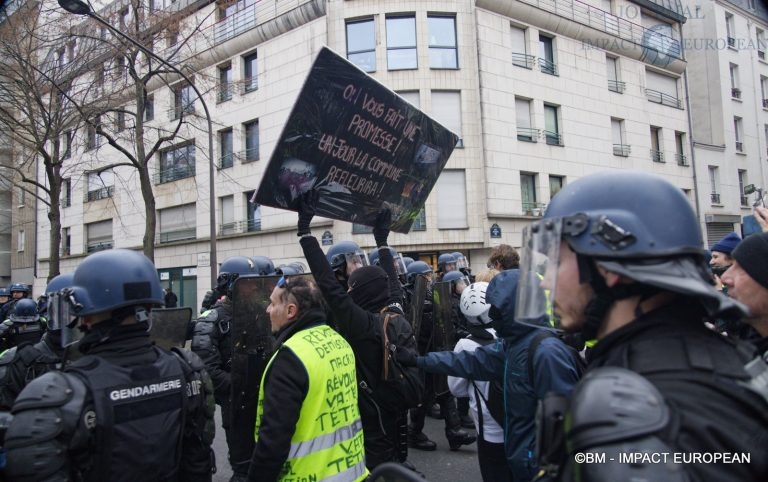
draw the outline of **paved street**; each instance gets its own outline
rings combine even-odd
[[[454,452],[450,452],[444,433],[444,424],[442,420],[437,420],[427,417],[424,432],[437,443],[437,450],[433,452],[426,452],[409,449],[409,459],[416,467],[420,471],[426,475],[428,481],[434,482],[443,481],[477,482],[481,480],[477,461],[476,444],[465,446]],[[217,409],[217,427],[216,438],[214,442],[218,471],[213,478],[213,482],[227,482],[231,476],[231,470],[226,457],[227,451],[224,433],[220,423],[219,412]]]

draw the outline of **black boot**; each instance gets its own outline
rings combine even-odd
[[[423,432],[409,432],[408,437],[408,446],[415,449],[419,450],[428,451],[432,451],[436,450],[436,443],[428,438]]]
[[[475,442],[476,436],[471,434],[466,431],[462,429],[450,429],[446,428],[446,437],[449,444],[450,450],[454,451],[459,449],[463,445],[469,445]]]

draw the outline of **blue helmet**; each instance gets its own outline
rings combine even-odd
[[[9,297],[10,296],[10,292],[8,288],[6,287],[0,287],[0,297],[5,296],[5,297]]]
[[[413,262],[408,266],[407,271],[406,280],[408,284],[413,284],[415,280],[417,275],[429,275],[433,273],[433,269],[430,265],[423,261],[418,260]]]
[[[39,314],[37,308],[37,303],[31,299],[25,298],[17,301],[14,306],[13,311],[10,315],[10,320],[15,323],[31,323],[39,321]]]
[[[15,292],[21,292],[25,294],[25,295],[29,293],[30,290],[28,285],[27,285],[23,283],[12,283],[9,288],[9,290],[11,294]]]
[[[463,254],[463,253],[457,251],[457,252],[450,253],[455,257],[456,261],[456,268],[459,270],[469,268],[469,264],[467,259]]]
[[[470,280],[463,272],[459,271],[451,271],[444,274],[440,281],[440,282],[445,283],[451,283],[455,294],[460,294],[462,290],[466,287],[470,285]]]
[[[253,259],[243,256],[232,256],[223,261],[219,269],[219,273],[217,280],[216,290],[221,294],[228,294],[233,286],[235,280],[241,275],[248,275],[257,274],[256,269],[256,264]]]
[[[457,269],[457,261],[452,253],[442,253],[438,258],[438,266],[437,272],[444,272],[449,271],[448,269],[449,267],[453,270]]]
[[[386,247],[390,252],[393,258],[395,266],[395,271],[398,276],[406,274],[406,267],[402,257],[400,255],[395,249],[390,247]],[[380,266],[379,253],[379,248],[374,248],[368,255],[369,264],[373,265]]]
[[[60,274],[53,278],[48,284],[45,289],[45,293],[38,299],[38,311],[46,316],[47,320],[47,330],[57,332],[61,330],[63,326],[72,321],[67,319],[64,323],[59,314],[58,307],[53,308],[51,304],[58,303],[57,299],[56,294],[60,293],[63,289],[72,287],[74,282],[74,273]]]
[[[73,285],[74,273],[67,273],[63,274],[60,274],[54,277],[48,284],[45,289],[45,294],[49,294],[59,292],[61,289],[70,287]]]
[[[257,274],[261,276],[275,275],[275,267],[273,261],[269,258],[265,256],[254,256],[250,259],[252,259],[254,263],[254,274]]]
[[[357,244],[352,241],[342,241],[328,248],[326,257],[334,272],[340,275],[344,278],[348,278],[347,271],[347,264],[353,262],[362,266],[368,266],[369,262],[365,253]]]
[[[402,258],[407,270],[407,268],[410,264],[414,262],[414,260],[413,258],[408,256],[405,256]]]
[[[120,308],[137,305],[164,305],[164,296],[157,271],[153,263],[140,252],[124,249],[112,249],[94,253],[86,257],[74,272],[71,289],[71,298],[75,315],[82,316],[113,311]]]

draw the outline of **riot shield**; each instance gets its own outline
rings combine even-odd
[[[424,311],[424,307],[429,281],[425,276],[417,275],[414,281],[411,296],[409,310],[409,318],[414,336],[418,339],[421,327],[422,319]]]
[[[449,282],[438,282],[433,285],[433,322],[432,345],[431,351],[449,351],[453,350],[454,344],[454,316],[455,310],[452,300],[452,289],[453,283]],[[447,383],[447,377],[443,375],[436,375],[433,379],[433,386],[435,394],[439,395],[449,391]]]
[[[193,310],[189,307],[179,307],[177,308],[159,308],[153,309],[150,313],[150,339],[158,346],[169,350],[174,347],[183,347],[188,337]]]

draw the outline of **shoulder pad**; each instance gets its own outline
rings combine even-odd
[[[195,353],[189,350],[181,348],[175,347],[171,349],[171,352],[186,363],[192,370],[196,371],[205,370],[205,365],[201,358]]]
[[[14,346],[4,351],[0,354],[0,366],[5,365],[12,363],[15,359],[18,353],[18,346]]]
[[[85,391],[85,388],[80,380],[58,371],[50,371],[33,380],[24,388],[15,401],[12,412],[14,413],[25,410],[48,407],[60,407],[70,401],[74,396],[76,389],[81,392]]]
[[[568,436],[572,449],[577,452],[597,446],[602,446],[615,442],[638,438],[657,432],[668,424],[670,415],[662,395],[655,386],[642,376],[627,369],[615,367],[602,367],[588,372],[573,392],[570,406],[571,426]]]
[[[214,322],[218,320],[218,311],[214,309],[211,309],[201,314],[197,321],[199,321]]]

